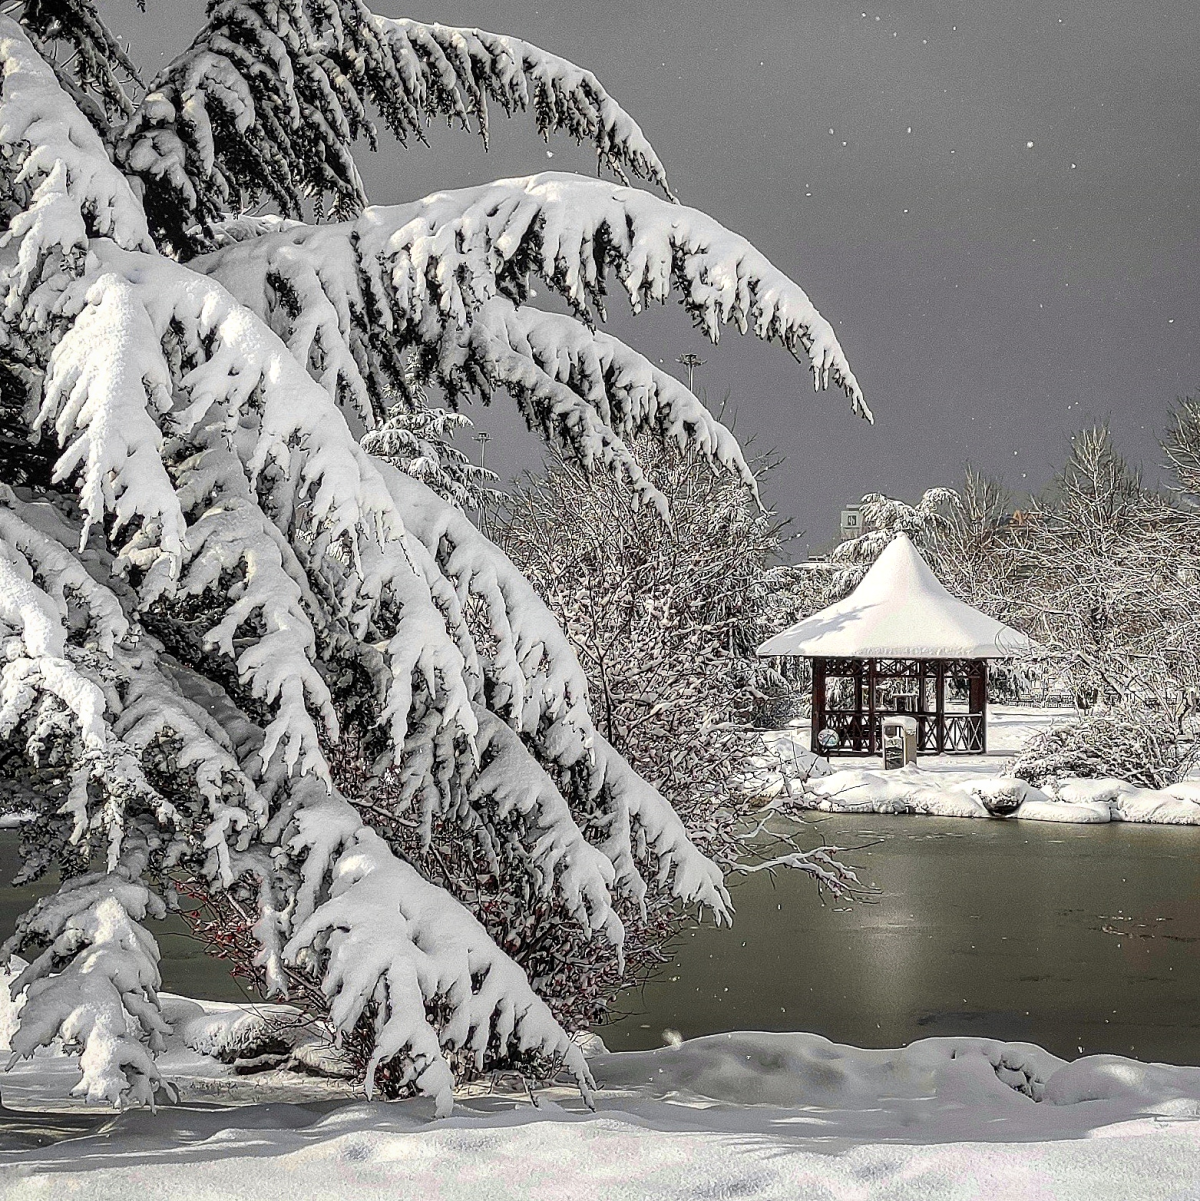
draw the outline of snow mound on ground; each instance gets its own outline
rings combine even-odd
[[[172,1027],[174,1040],[191,1050],[227,1063],[274,1054],[286,1054],[301,1042],[311,1038],[312,1030],[299,1011],[292,1006],[269,1004],[247,1006],[207,1001],[203,1003],[165,993],[163,999],[164,1016]]]
[[[738,1032],[697,1038],[673,1047],[596,1057],[590,1062],[600,1088],[628,1087],[658,1097],[676,1096],[702,1098],[740,1105],[813,1106],[831,1110],[874,1109],[883,1103],[951,1096],[964,1103],[1008,1102],[1014,1092],[1025,1099],[1039,1100],[1048,1080],[1064,1065],[1064,1061],[1031,1044],[1010,1044],[983,1038],[938,1038],[921,1040],[898,1050],[873,1050],[840,1045],[813,1033]]]
[[[1116,821],[1159,824],[1200,825],[1200,782],[1187,781],[1162,790],[1146,789],[1118,779],[1062,779],[1038,788],[1016,777],[964,772],[931,771],[914,764],[897,770],[845,769],[812,778],[797,779],[781,790],[793,806],[830,812],[916,814],[946,817],[1014,816],[1020,819],[1083,824]]]
[[[1052,1105],[1064,1106],[1096,1101],[1132,1101],[1146,1112],[1179,1117],[1185,1116],[1200,1117],[1200,1068],[1143,1063],[1114,1055],[1091,1055],[1061,1066],[1046,1082],[1043,1099]]]
[[[795,802],[801,806],[831,812],[915,813],[936,816],[986,818],[995,810],[1011,807],[1026,799],[1029,786],[1016,779],[988,779],[967,773],[933,773],[912,765],[892,771],[853,769],[836,771],[824,777],[806,782],[802,796]]]
[[[961,1201],[1103,1201],[1194,1196],[1200,1170],[1200,1069],[1138,1063],[1115,1056],[1091,1056],[1069,1064],[1032,1045],[971,1038],[922,1040],[902,1049],[862,1049],[836,1045],[816,1035],[740,1032],[645,1052],[602,1055],[590,1060],[602,1087],[595,1115],[568,1089],[542,1095],[536,1106],[517,1094],[462,1097],[452,1119],[434,1120],[428,1099],[387,1104],[332,1100],[285,1103],[259,1086],[258,1103],[230,1108],[168,1105],[73,1125],[46,1114],[41,1129],[58,1142],[0,1141],[6,1195],[175,1196],[183,1179],[194,1201],[248,1195],[292,1201],[298,1193],[357,1201],[376,1196],[435,1197],[448,1201],[652,1197],[665,1201],[750,1196],[768,1201]],[[31,1132],[39,1115],[23,1114]]]
[[[1013,815],[1022,819],[1073,824],[1102,824],[1112,821],[1112,811],[1110,806],[1102,802],[1071,802],[1048,798],[1026,800]]]

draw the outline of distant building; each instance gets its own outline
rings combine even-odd
[[[852,504],[847,506],[841,511],[840,522],[840,541],[844,542],[859,537],[863,531],[860,504]]]

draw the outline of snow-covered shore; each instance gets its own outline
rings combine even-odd
[[[879,1199],[1003,1198],[1116,1199],[1194,1196],[1200,1173],[1200,1069],[1141,1064],[1115,1056],[1090,1056],[1068,1063],[1032,1045],[973,1038],[927,1039],[895,1051],[843,1047],[813,1034],[737,1033],[702,1038],[652,1051],[596,1055],[590,1061],[598,1086],[593,1114],[569,1088],[547,1089],[532,1102],[520,1092],[464,1092],[451,1119],[433,1119],[431,1102],[369,1103],[348,1094],[349,1085],[300,1077],[289,1086],[279,1071],[237,1077],[234,1067],[169,1050],[162,1066],[184,1093],[183,1103],[151,1113],[11,1112],[23,1081],[27,1100],[53,1077],[63,1084],[71,1065],[64,1055],[43,1054],[0,1081],[5,1101],[0,1148],[0,1187],[5,1197],[176,1198],[412,1197],[460,1201],[501,1198],[711,1198],[715,1197]],[[195,1084],[226,1079],[228,1108],[200,1099]],[[217,1016],[219,1026],[238,1019],[228,1008]]]
[[[1066,779],[1039,789],[1016,777],[926,770],[917,765],[886,772],[850,768],[807,779],[793,788],[787,804],[799,808],[835,812],[920,814],[933,816],[980,818],[1009,816],[1020,819],[1072,823],[1136,822],[1160,824],[1200,825],[1200,782],[1187,780],[1162,790],[1145,789],[1117,779]]]
[[[808,730],[778,730],[765,736],[765,751],[758,762],[753,786],[777,808],[852,813],[903,814],[972,818],[1002,817],[1076,824],[1123,822],[1200,826],[1200,779],[1187,779],[1162,790],[1142,788],[1118,779],[1063,779],[1037,787],[1004,772],[1007,764],[1031,733],[1071,719],[1073,710],[998,708],[989,721],[990,753],[985,755],[920,756],[916,764],[885,772],[878,757],[852,761],[855,766],[841,766],[847,761],[819,759],[808,750]]]

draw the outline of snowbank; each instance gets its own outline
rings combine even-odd
[[[335,1196],[347,1201],[370,1197],[467,1199],[688,1198],[736,1197],[921,1201],[1042,1198],[1094,1200],[1194,1196],[1200,1163],[1200,1069],[1144,1064],[1114,1056],[1092,1056],[1068,1063],[1032,1045],[973,1038],[927,1039],[895,1051],[841,1046],[813,1034],[740,1033],[706,1037],[650,1052],[599,1054],[590,1061],[600,1087],[594,1115],[567,1089],[549,1090],[534,1105],[517,1093],[461,1096],[453,1118],[436,1120],[429,1100],[387,1104],[298,1094],[283,1102],[268,1075],[243,1079],[241,1096],[256,1102],[232,1108],[183,1105],[90,1118],[5,1111],[0,1117],[0,1186],[7,1198],[82,1195],[92,1198],[191,1198]]]
[[[970,771],[931,770],[912,765],[898,770],[846,769],[792,780],[781,791],[790,806],[832,812],[919,814],[946,817],[1013,817],[1029,820],[1074,823],[1103,823],[1113,821],[1200,826],[1200,782],[1188,780],[1162,790],[1145,789],[1117,779],[1064,779],[1039,789],[1018,778]]]

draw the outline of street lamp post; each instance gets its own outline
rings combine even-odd
[[[488,528],[488,514],[484,497],[483,481],[481,480],[479,500],[477,507],[479,519],[478,527],[485,537],[489,537]],[[485,430],[479,430],[475,436],[475,440],[480,444],[480,469],[482,473],[486,468],[486,447],[491,435]]]
[[[485,464],[486,446],[491,436],[486,430],[481,430],[476,434],[475,439],[480,445],[480,468],[485,470]]]
[[[688,369],[689,385],[689,391],[694,391],[694,373],[697,368],[704,365],[706,361],[702,359],[697,355],[690,352],[679,355],[676,361]]]

